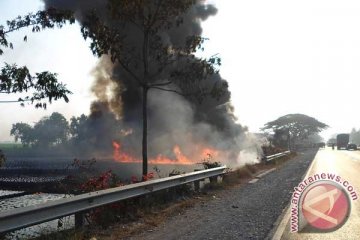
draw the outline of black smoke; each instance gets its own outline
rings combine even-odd
[[[191,155],[195,151],[199,151],[193,147],[200,143],[228,152],[227,157],[237,163],[241,151],[254,145],[253,141],[249,139],[249,135],[246,128],[237,123],[231,103],[231,92],[227,89],[219,99],[209,97],[200,102],[193,98],[180,96],[173,93],[163,92],[152,88],[149,93],[149,156],[155,156],[160,153],[171,157],[174,144],[178,144],[185,153]],[[98,131],[102,138],[101,142],[106,144],[114,138],[120,139],[128,150],[139,156],[141,151],[141,90],[136,82],[117,64],[113,64],[108,56],[102,56],[93,72],[96,79],[92,89],[98,100],[92,106],[103,106],[102,111],[110,111],[116,115],[122,128],[133,130],[132,134],[122,136],[116,131],[94,126],[93,131]],[[162,33],[162,40],[167,42],[173,46],[183,45],[187,36],[202,34],[201,22],[217,14],[216,7],[199,0],[196,5],[186,12],[183,18],[183,24]],[[107,17],[107,1],[103,0],[43,0],[46,8],[53,7],[60,9],[68,9],[74,11],[77,19],[80,23],[84,22],[88,13],[94,10],[108,25],[113,25],[112,20]],[[226,85],[228,84],[218,73],[211,76],[209,80],[203,83],[210,87],[216,82]],[[127,35],[134,36],[128,41],[141,43],[135,29],[126,27]],[[95,115],[93,111],[90,117],[109,116],[107,114],[100,114],[98,110]],[[103,139],[108,131],[112,133],[106,136],[111,136],[107,141]],[[114,132],[118,133],[118,137],[114,136]]]

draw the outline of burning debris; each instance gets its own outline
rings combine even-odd
[[[230,102],[230,93],[227,88],[219,98],[206,98],[202,103],[191,97],[180,96],[173,93],[160,91],[153,89],[148,93],[148,147],[149,163],[166,164],[192,164],[200,161],[210,154],[217,160],[229,165],[245,164],[249,155],[256,156],[260,148],[249,136],[246,128],[237,123],[237,119],[234,115],[234,110]],[[113,158],[120,162],[141,162],[140,154],[141,150],[140,141],[142,137],[141,121],[142,117],[142,90],[131,78],[118,63],[110,61],[110,56],[104,54],[92,74],[96,78],[92,90],[98,99],[92,106],[90,120],[95,119],[91,128],[97,134],[93,134],[92,141],[98,143],[97,147],[108,149],[109,145],[113,147]],[[161,40],[174,47],[182,45],[190,35],[201,35],[202,31],[200,22],[216,14],[217,10],[214,6],[200,0],[185,13],[180,26],[163,32]],[[117,26],[107,15],[107,1],[99,0],[44,0],[46,8],[50,7],[73,10],[79,23],[84,23],[86,15],[91,11],[96,11],[97,15],[110,26],[116,28]],[[201,84],[210,89],[217,82],[227,86],[227,82],[218,74],[214,74]],[[126,27],[127,36],[136,36],[136,27]],[[142,44],[141,38],[131,37],[131,44]],[[174,68],[181,68],[181,60]]]

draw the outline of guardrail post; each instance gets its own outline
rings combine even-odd
[[[177,195],[177,188],[179,187],[173,187],[167,190],[169,194],[170,197],[171,195],[171,199],[175,199]],[[171,173],[170,172],[169,177],[176,176],[180,175],[180,173]]]
[[[75,229],[78,229],[83,227],[84,226],[85,214],[84,212],[77,212],[79,213],[75,213]]]
[[[194,181],[194,190],[197,192],[201,191],[200,190],[200,180],[196,181]],[[201,171],[201,169],[194,169],[194,172]]]
[[[216,184],[218,181],[218,177],[216,176],[208,178],[210,179],[210,183],[212,184]]]
[[[194,190],[197,192],[201,191],[200,190],[200,181],[194,181]]]

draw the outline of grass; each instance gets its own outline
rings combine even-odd
[[[281,166],[284,163],[290,159],[296,156],[296,153],[292,153],[288,155],[287,156],[281,157],[270,162],[261,162],[253,165],[249,165],[247,164],[241,167],[237,168],[232,171],[231,171],[224,175],[223,180],[224,184],[229,185],[234,185],[238,184],[245,183],[249,180],[254,177],[254,175],[262,171],[265,171],[272,168]]]
[[[0,143],[0,149],[5,150],[5,149],[9,149],[18,148],[22,146],[22,144],[18,143]]]
[[[101,230],[97,229],[93,230],[89,233],[89,237],[93,237],[97,239],[109,240],[112,239],[122,239],[127,238],[135,234],[148,231],[154,227],[158,226],[164,222],[170,217],[176,215],[182,214],[185,210],[192,207],[196,203],[197,199],[187,199],[189,200],[175,202],[175,203],[163,205],[159,209],[151,211],[144,211],[140,212],[141,216],[141,220],[127,224],[120,224],[106,230]]]
[[[169,191],[159,192],[136,201],[141,205],[134,206],[131,212],[132,218],[126,217],[120,222],[108,222],[106,229],[100,226],[90,225],[90,227],[85,227],[81,230],[69,230],[46,235],[36,238],[38,240],[46,240],[69,239],[73,240],[92,239],[102,239],[106,240],[127,238],[136,234],[152,230],[154,226],[158,226],[163,223],[172,216],[181,214],[189,208],[199,203],[209,201],[216,192],[231,187],[248,182],[255,175],[262,171],[276,167],[281,167],[282,164],[296,155],[295,152],[289,155],[275,160],[269,163],[262,162],[254,165],[245,165],[225,174],[221,182],[211,183],[204,184],[204,192],[197,193],[189,192],[189,188],[179,189],[179,192],[173,191]],[[168,200],[163,200],[169,197],[173,193],[178,196],[181,195],[181,198],[171,198]],[[135,203],[131,201],[128,203]]]

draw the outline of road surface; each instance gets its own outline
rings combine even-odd
[[[312,240],[316,239],[337,240],[343,239],[350,240],[356,240],[360,239],[360,163],[360,151],[333,150],[329,148],[319,150],[307,174],[308,177],[318,173],[334,173],[339,176],[341,176],[341,184],[346,180],[353,186],[357,194],[358,200],[350,200],[351,204],[351,211],[348,219],[343,226],[333,232],[323,233],[290,233],[290,219],[291,217],[290,210],[287,211],[276,232],[272,240]]]

